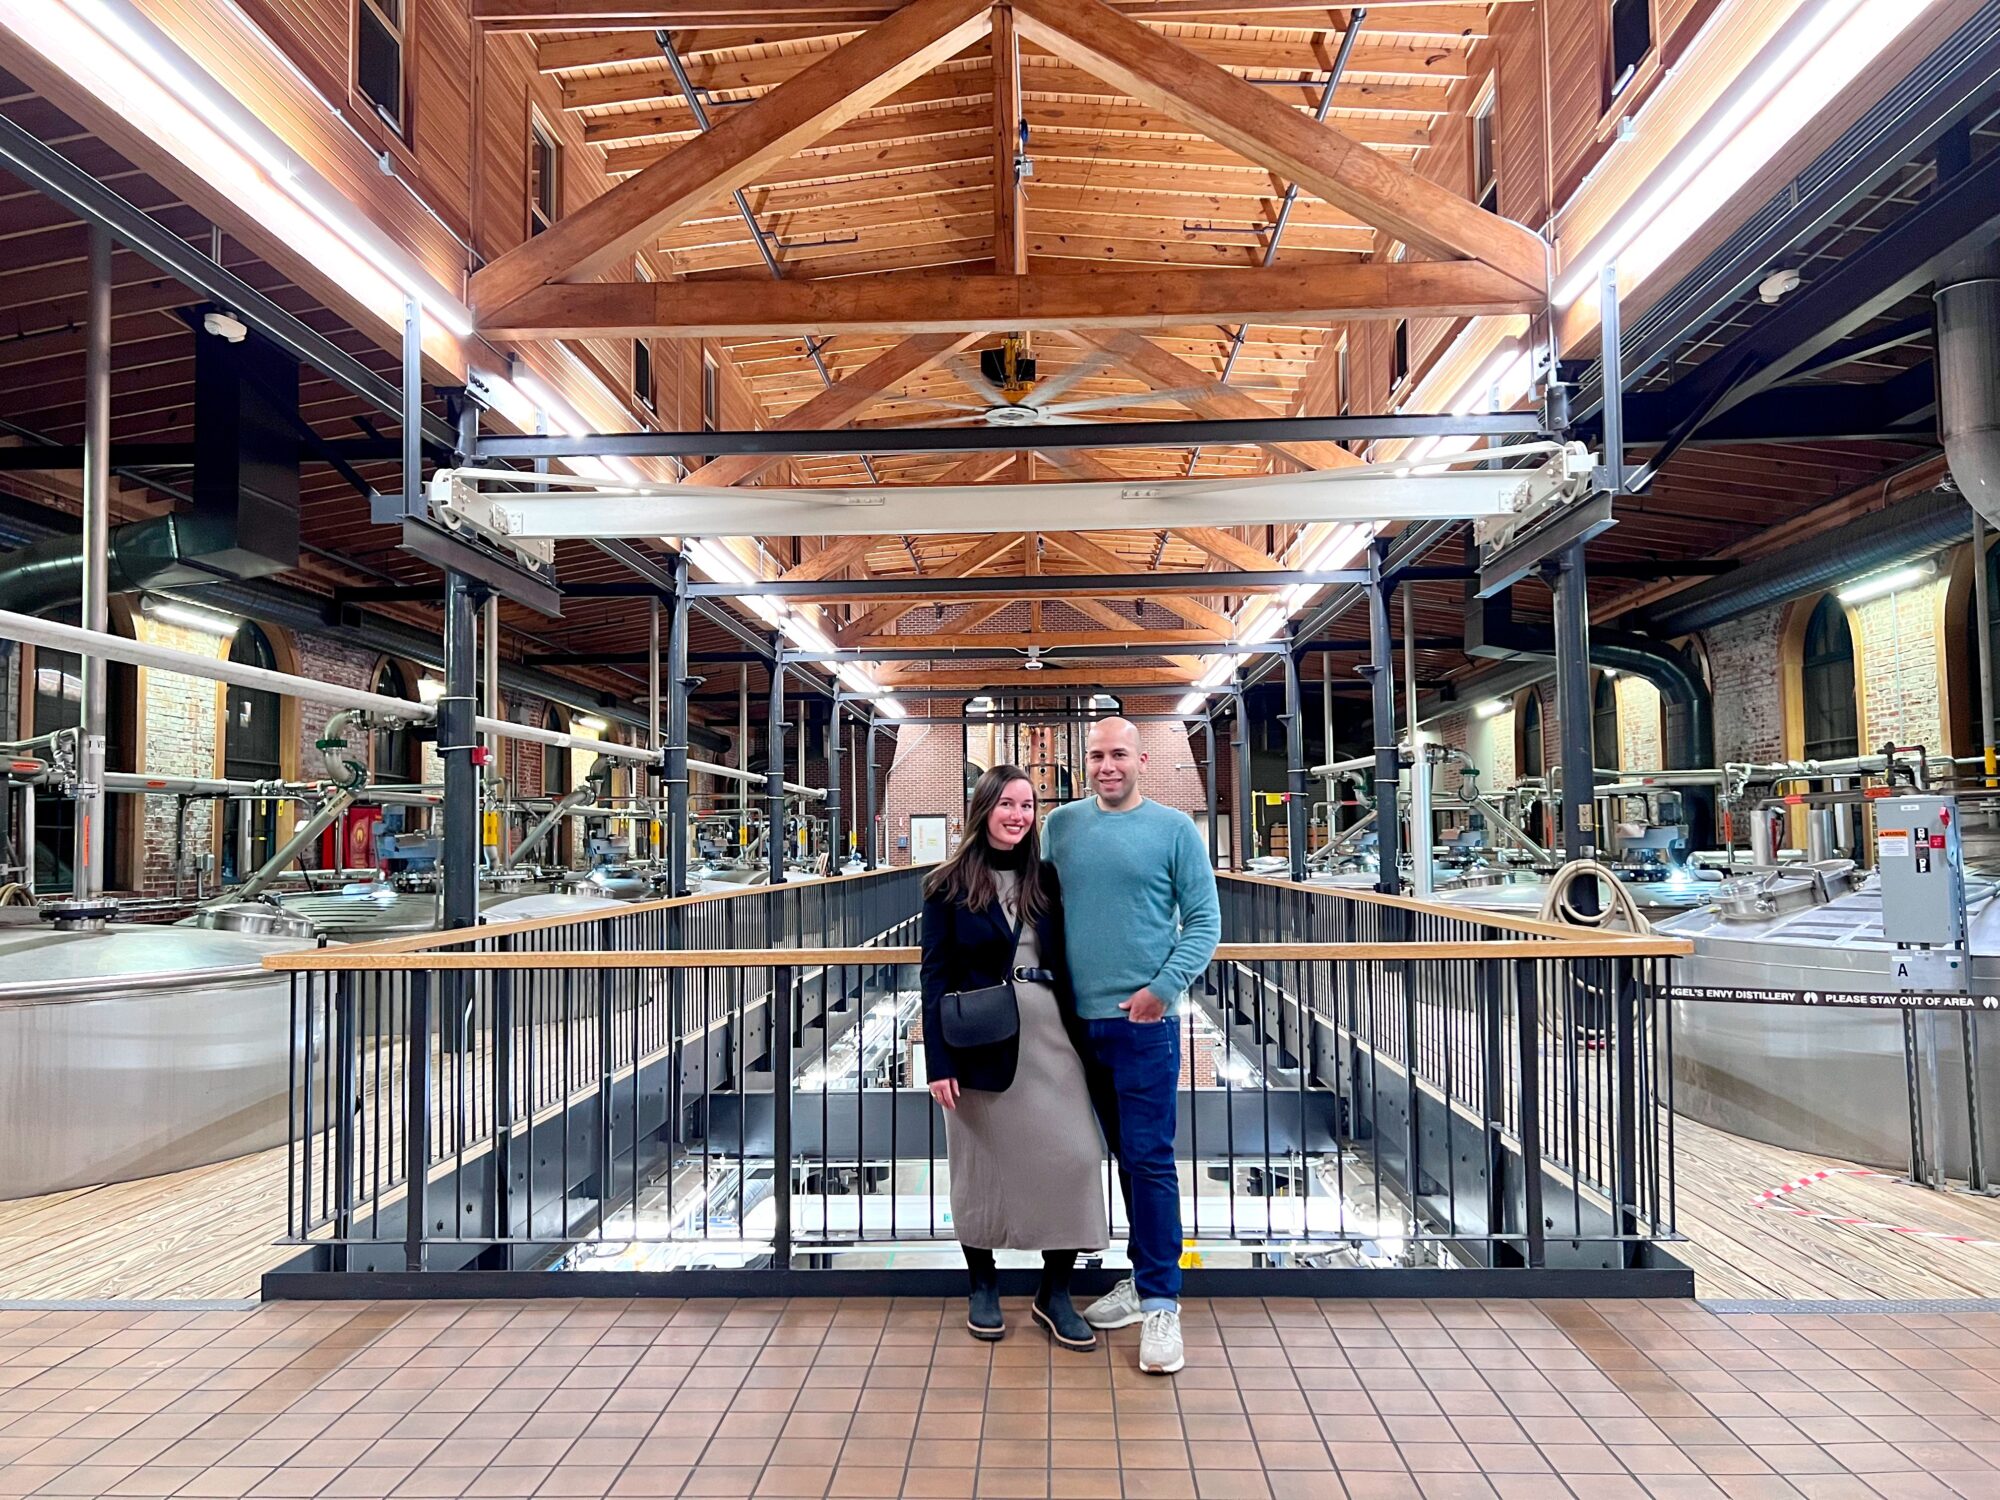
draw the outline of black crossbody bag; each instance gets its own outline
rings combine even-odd
[[[939,1008],[943,1041],[952,1048],[976,1048],[1013,1040],[1019,1033],[1019,1010],[1012,977],[1023,921],[1021,913],[1026,902],[1017,899],[1017,910],[1008,951],[1008,978],[997,984],[970,991],[954,991],[944,994]]]

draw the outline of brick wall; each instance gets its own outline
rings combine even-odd
[[[298,675],[342,687],[371,691],[380,654],[330,636],[298,634],[292,640]],[[320,780],[327,775],[326,758],[316,745],[331,718],[339,711],[338,705],[309,697],[300,700],[298,710],[299,732],[298,775],[301,780]],[[366,759],[365,745],[359,735],[350,735],[350,750],[357,759]]]
[[[1922,745],[1937,754],[1946,746],[1939,631],[1948,579],[1941,577],[1924,584],[1859,604],[1855,612],[1856,677],[1862,688],[1861,750],[1868,754],[1889,740],[1900,745]]]
[[[1656,686],[1643,678],[1624,673],[1614,681],[1617,708],[1622,770],[1663,768],[1661,696]]]
[[[143,724],[142,770],[169,776],[213,777],[221,773],[221,687],[211,681],[153,669],[140,669],[137,687]],[[140,890],[146,894],[170,893],[173,887],[177,816],[176,798],[145,797],[140,832]],[[142,643],[164,646],[219,660],[227,655],[227,640],[134,614],[134,636]],[[210,801],[190,802],[185,825],[184,855],[201,860],[214,852],[217,806]]]
[[[1716,626],[1703,637],[1710,663],[1716,752],[1719,761],[1775,761],[1784,757],[1784,720],[1780,636],[1785,613],[1784,606],[1774,606]]]

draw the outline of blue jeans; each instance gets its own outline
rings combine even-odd
[[[1116,1161],[1130,1228],[1127,1250],[1142,1307],[1149,1311],[1176,1305],[1182,1282],[1180,1260],[1183,1248],[1175,1142],[1181,1050],[1180,1025],[1172,1016],[1156,1023],[1136,1023],[1122,1018],[1085,1023],[1095,1066],[1089,1069],[1093,1101],[1106,1141]]]

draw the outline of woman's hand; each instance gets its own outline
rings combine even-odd
[[[928,1090],[940,1106],[947,1110],[955,1110],[959,1096],[959,1085],[956,1079],[945,1079],[931,1082]]]

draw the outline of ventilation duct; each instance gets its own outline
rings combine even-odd
[[[300,442],[299,363],[276,345],[256,335],[235,343],[204,333],[195,334],[195,460],[189,471],[191,507],[112,529],[109,540],[109,588],[114,593],[260,577],[299,565]],[[35,615],[82,598],[82,542],[81,535],[48,539],[0,560],[0,609]]]
[[[1940,428],[1949,467],[1958,489],[1989,525],[2000,526],[2000,248],[1989,248],[1961,262],[1940,278],[1935,295],[1936,337]]]

